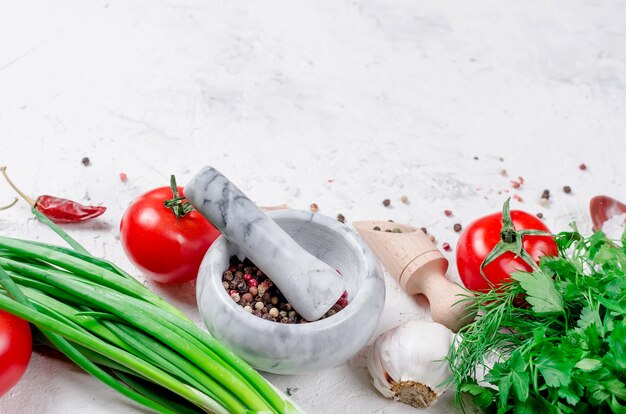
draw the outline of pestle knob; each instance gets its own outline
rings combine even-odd
[[[309,321],[316,321],[333,306],[345,290],[345,282],[338,272],[300,247],[293,239],[262,211],[238,188],[216,169],[206,166],[185,186],[185,195],[189,202],[223,234],[228,240],[234,244],[261,270],[270,277],[293,307],[302,317]]]

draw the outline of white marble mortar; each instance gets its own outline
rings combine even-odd
[[[296,210],[280,210],[267,213],[305,249],[334,268],[340,270],[347,284],[349,305],[337,314],[325,319],[304,324],[283,324],[262,319],[246,312],[230,298],[222,285],[222,273],[229,265],[230,257],[239,253],[237,247],[221,236],[214,243],[206,254],[199,270],[196,290],[200,313],[210,333],[256,368],[268,372],[280,374],[296,374],[324,369],[340,365],[359,351],[369,340],[375,331],[384,304],[385,288],[382,271],[376,258],[360,237],[349,227],[324,215]]]

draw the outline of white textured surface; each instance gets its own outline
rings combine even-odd
[[[452,225],[498,209],[513,178],[523,175],[526,184],[517,192],[526,202],[512,205],[543,213],[552,230],[562,230],[575,218],[588,230],[587,202],[598,192],[626,200],[624,161],[626,116],[626,2],[555,1],[529,2],[501,1],[456,2],[452,1],[230,2],[181,0],[119,1],[40,1],[3,2],[0,12],[0,161],[8,165],[15,181],[32,193],[50,193],[109,206],[109,211],[98,221],[69,229],[90,250],[132,271],[117,240],[119,219],[130,200],[149,188],[166,185],[171,172],[184,184],[203,164],[215,165],[261,205],[285,202],[300,209],[315,201],[328,216],[341,212],[350,220],[388,218],[428,228],[441,241],[456,242]],[[0,404],[2,413],[82,413],[141,412],[65,362],[35,355],[25,378]],[[293,398],[312,413],[410,413],[416,411],[377,396],[363,368],[342,367],[300,377],[269,377],[279,388],[298,387]],[[426,311],[388,279],[387,304],[378,330],[385,330]],[[21,206],[0,214],[0,232],[12,236],[57,240]],[[192,285],[166,290],[150,285],[198,320]],[[545,210],[536,203],[544,187],[552,190],[551,204]],[[448,398],[432,409],[432,413],[452,411]],[[6,187],[0,185],[0,205],[13,197]],[[85,168],[79,161],[88,155],[94,164]],[[408,206],[397,201],[403,193],[412,201]],[[385,210],[380,201],[390,197],[393,206]],[[568,184],[574,191],[567,196],[559,189]],[[129,181],[122,185],[118,173],[128,173]],[[585,173],[576,168],[581,161],[590,167]],[[447,208],[455,212],[451,219],[441,213]],[[504,167],[511,178],[497,174]]]

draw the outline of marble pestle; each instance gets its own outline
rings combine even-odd
[[[308,321],[315,321],[325,314],[338,300],[346,288],[346,283],[337,271],[302,248],[293,239],[262,211],[238,188],[215,168],[206,166],[185,186],[184,193],[189,202],[220,231],[232,243],[238,246],[240,251],[268,276],[278,287],[297,312]]]

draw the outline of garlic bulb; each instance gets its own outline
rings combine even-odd
[[[437,323],[413,319],[380,335],[375,341],[368,355],[368,368],[373,378],[376,389],[387,398],[392,398],[417,408],[423,408],[431,406],[444,391],[446,387],[441,385],[452,376],[446,357],[454,338],[454,334],[444,326]]]

